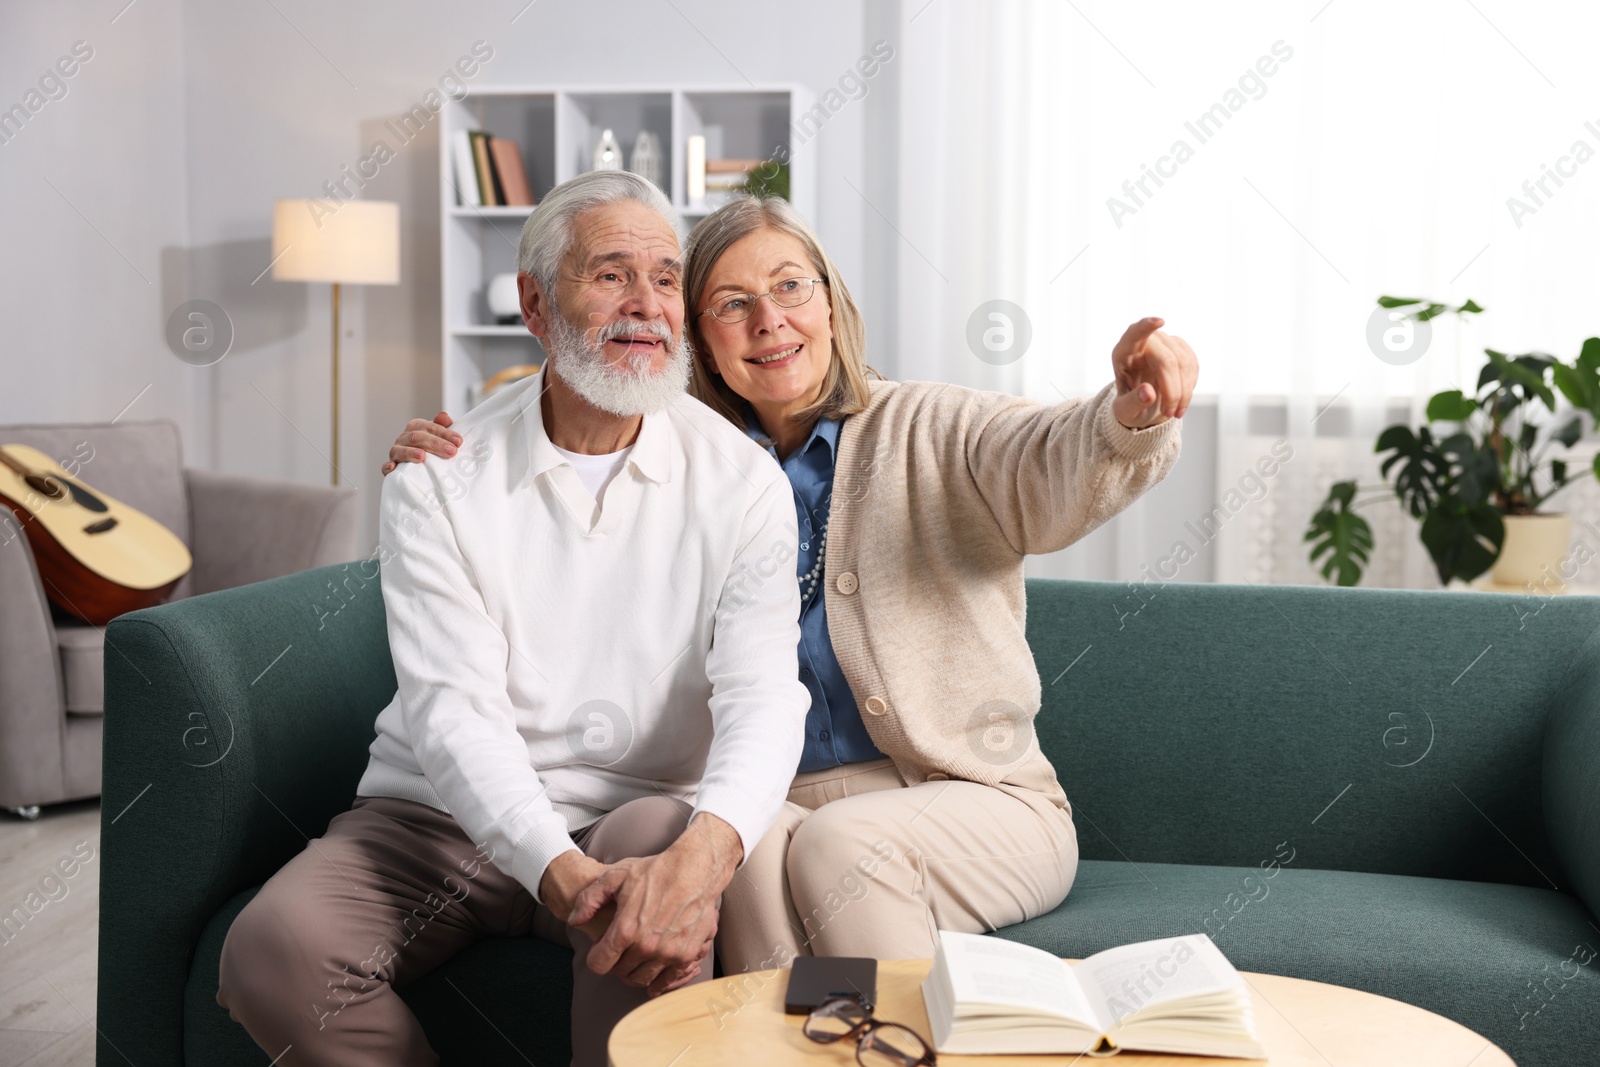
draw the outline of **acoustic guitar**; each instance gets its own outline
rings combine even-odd
[[[99,627],[120,614],[161,603],[193,565],[185,543],[154,519],[76,480],[46,454],[23,444],[0,445],[0,501],[10,507],[29,539],[47,595],[61,610]]]

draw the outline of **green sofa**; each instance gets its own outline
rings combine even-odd
[[[1083,860],[1072,893],[1056,912],[998,933],[1075,957],[1128,941],[1206,930],[1239,968],[1331,981],[1415,1003],[1478,1030],[1525,1066],[1600,1062],[1600,927],[1600,598],[1221,585],[1030,582],[1028,631],[1044,684],[1039,734],[1073,800]],[[374,564],[329,567],[129,614],[107,630],[99,985],[99,1064],[265,1064],[269,1061],[214,1001],[220,945],[232,919],[266,879],[351,803],[377,715],[396,689]],[[570,953],[536,938],[486,940],[402,991],[446,1064],[566,1063]]]

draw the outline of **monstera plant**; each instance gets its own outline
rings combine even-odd
[[[1310,559],[1324,577],[1346,586],[1358,584],[1373,547],[1372,529],[1357,509],[1393,494],[1412,517],[1421,520],[1421,538],[1444,585],[1456,577],[1469,582],[1493,567],[1505,540],[1505,516],[1530,516],[1574,478],[1565,459],[1545,456],[1555,444],[1567,450],[1581,437],[1583,413],[1600,424],[1600,338],[1590,337],[1572,363],[1538,352],[1514,356],[1489,349],[1473,395],[1456,388],[1435,394],[1427,403],[1425,424],[1415,429],[1404,424],[1390,426],[1379,435],[1374,451],[1386,455],[1379,467],[1387,483],[1360,487],[1355,480],[1336,482],[1310,521],[1304,540],[1311,543]],[[1470,300],[1458,307],[1423,300],[1383,296],[1377,303],[1419,323],[1447,313],[1463,316],[1484,311]],[[1572,405],[1557,419],[1557,391]],[[1542,406],[1552,418],[1529,419]],[[1599,455],[1592,470],[1600,478]]]

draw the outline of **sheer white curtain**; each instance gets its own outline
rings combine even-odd
[[[1379,480],[1372,442],[1388,423],[1419,420],[1426,397],[1443,388],[1474,388],[1483,347],[1574,356],[1584,336],[1600,333],[1600,157],[1600,82],[1584,51],[1600,26],[1595,8],[1539,13],[1496,0],[1398,5],[1357,0],[1211,5],[1170,2],[906,0],[898,11],[895,198],[881,213],[895,229],[895,374],[1055,398],[1091,394],[1110,380],[1109,349],[1128,322],[1155,312],[1201,357],[1200,415],[1186,431],[1187,505],[1135,506],[1099,536],[1103,548],[1045,572],[1133,580],[1183,542],[1212,561],[1178,577],[1314,583],[1301,534],[1332,480]],[[1429,350],[1410,365],[1390,365],[1368,347],[1368,325],[1379,293],[1480,303],[1489,311],[1465,327],[1437,318]],[[1364,585],[1437,585],[1413,522],[1388,505],[1366,511],[1379,548]],[[964,341],[971,312],[993,298],[1020,304],[1032,325],[1033,343],[1024,357],[1002,366],[977,358]],[[1294,453],[1258,494],[1245,477],[1275,444]],[[1600,502],[1592,481],[1564,502],[1575,509]],[[1198,538],[1192,521],[1213,514],[1215,539]],[[1512,196],[1534,210],[1512,213]]]

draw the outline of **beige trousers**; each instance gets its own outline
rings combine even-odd
[[[717,948],[726,974],[786,966],[796,955],[872,957],[878,959],[932,958],[938,929],[983,933],[1049,912],[1065,898],[1075,877],[1079,850],[1070,814],[1036,793],[1024,799],[1000,788],[964,781],[938,781],[907,787],[889,759],[797,775],[782,812],[723,894]]]
[[[584,962],[592,941],[578,929],[568,927],[477,848],[451,816],[423,804],[395,798],[357,797],[351,809],[333,818],[324,834],[273,875],[233,921],[222,948],[217,1000],[279,1067],[430,1067],[439,1061],[413,1013],[395,991],[481,938],[537,936],[574,948],[572,1034],[575,1067],[605,1067],[608,1034],[622,1016],[648,999],[644,990],[589,971]],[[681,835],[693,809],[681,800],[661,796],[632,800],[572,835],[585,854],[605,862],[660,853]],[[712,978],[711,959],[702,958],[699,982]]]

